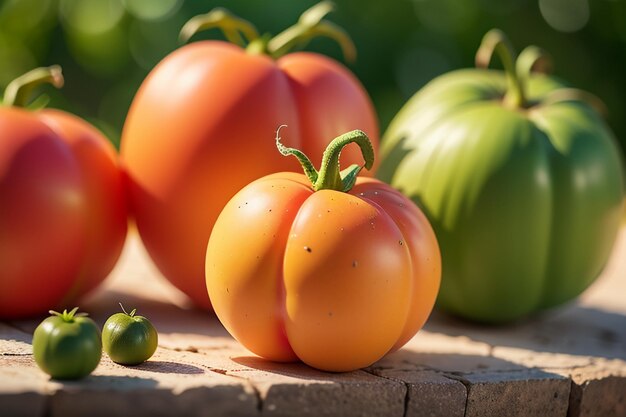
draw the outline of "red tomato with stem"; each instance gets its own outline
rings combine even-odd
[[[374,109],[364,89],[352,73],[334,60],[314,53],[287,53],[291,48],[306,43],[312,36],[325,35],[337,40],[348,57],[354,56],[354,46],[344,32],[322,18],[332,7],[325,1],[306,12],[297,24],[271,39],[260,36],[252,25],[219,9],[193,19],[184,26],[181,35],[185,40],[201,29],[220,27],[234,44],[221,41],[200,41],[182,47],[165,58],[149,75],[140,88],[132,104],[123,130],[121,152],[128,178],[131,209],[144,244],[161,272],[200,307],[210,309],[204,281],[203,263],[207,242],[214,223],[225,204],[236,192],[251,181],[274,172],[300,170],[296,162],[287,160],[276,153],[272,138],[278,125],[288,124],[293,133],[288,144],[303,150],[313,158],[320,158],[329,138],[352,129],[361,129],[369,135],[377,153],[379,131]],[[342,154],[342,162],[348,164],[359,161],[358,149],[349,146]],[[232,151],[246,148],[243,156]]]
[[[112,270],[122,250],[127,228],[127,210],[122,178],[113,146],[96,128],[76,116],[57,110],[45,110],[30,111],[24,108],[32,89],[44,82],[50,82],[59,88],[63,82],[60,67],[34,69],[7,86],[0,112],[0,271],[0,318],[16,318],[35,315],[71,303],[97,286]]]

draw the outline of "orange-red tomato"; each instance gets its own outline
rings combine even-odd
[[[306,176],[294,173],[279,173],[267,176],[251,183],[234,196],[225,207],[213,228],[206,255],[206,285],[216,313],[229,332],[248,349],[265,358],[276,361],[291,361],[299,359],[313,367],[331,371],[347,371],[370,365],[389,351],[400,348],[423,326],[434,304],[440,281],[440,255],[435,235],[423,213],[408,199],[388,185],[372,178],[359,178],[349,193],[325,188],[315,192]]]
[[[86,122],[70,114],[56,110],[29,111],[15,107],[1,106],[0,114],[0,318],[15,318],[36,315],[72,302],[97,286],[110,272],[120,254],[126,234],[127,214],[121,173],[118,168],[114,148],[98,130]]]
[[[221,41],[200,41],[182,47],[165,58],[148,76],[134,98],[122,133],[121,154],[129,182],[129,202],[141,237],[154,262],[165,276],[202,308],[210,309],[203,277],[203,263],[207,242],[214,223],[223,207],[234,194],[251,181],[274,172],[299,170],[297,164],[280,156],[274,148],[273,135],[279,124],[287,124],[292,132],[290,145],[299,147],[314,157],[320,157],[329,137],[356,128],[366,131],[377,149],[379,131],[374,109],[365,91],[354,75],[334,60],[312,53],[292,53],[277,59]],[[346,164],[359,160],[355,149],[346,149],[342,159]],[[242,156],[234,152],[245,148],[248,152]]]

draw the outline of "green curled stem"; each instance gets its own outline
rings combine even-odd
[[[283,156],[287,156],[292,155],[296,157],[302,166],[306,176],[308,177],[312,184],[316,183],[318,177],[318,173],[309,158],[301,151],[295,148],[290,148],[286,147],[281,143],[280,132],[281,128],[287,127],[287,125],[280,125],[277,130],[275,139],[277,148]]]
[[[311,182],[313,190],[317,191],[325,189],[347,192],[354,186],[358,174],[364,166],[368,171],[373,166],[374,160],[374,150],[370,140],[364,132],[359,130],[354,130],[341,135],[330,142],[323,154],[320,171],[316,170],[308,157],[298,149],[286,147],[280,143],[280,129],[285,125],[281,125],[278,129],[276,135],[276,144],[279,151],[282,155],[287,156],[291,155],[296,157],[302,166],[305,173]],[[342,171],[340,169],[339,159],[342,149],[350,143],[356,143],[360,148],[365,162],[363,166],[354,164]]]
[[[300,17],[297,23],[275,36],[266,35],[260,36],[254,25],[249,22],[234,15],[224,8],[216,8],[207,13],[193,17],[184,25],[179,34],[180,42],[186,42],[193,36],[201,31],[216,28],[221,29],[228,41],[245,48],[249,54],[264,54],[277,59],[296,48],[302,48],[313,38],[323,36],[335,40],[341,48],[346,61],[351,62],[356,59],[356,48],[350,36],[340,27],[323,18],[335,8],[331,1],[322,1],[305,11]]]
[[[36,88],[43,84],[51,84],[57,88],[61,88],[64,83],[61,67],[57,65],[52,66],[36,68],[15,79],[6,87],[3,98],[2,103],[7,106],[26,107],[33,92]]]
[[[179,34],[179,40],[183,43],[187,42],[191,37],[200,32],[208,29],[217,28],[221,29],[228,41],[243,47],[259,37],[259,33],[253,24],[234,15],[224,8],[215,8],[209,12],[193,17],[183,26]]]
[[[541,72],[546,73],[552,66],[552,60],[546,51],[536,46],[528,46],[518,55],[516,62],[516,74],[523,92],[527,91],[527,86],[532,72]]]
[[[356,58],[356,47],[348,34],[340,27],[328,21],[323,19],[327,14],[334,10],[334,4],[329,1],[322,1],[304,12],[299,19],[297,23],[270,39],[267,45],[267,51],[275,59],[280,57],[297,47],[303,47],[312,39],[316,37],[323,36],[335,40],[340,46],[347,62],[353,62]]]
[[[525,48],[518,56],[516,62],[516,73],[519,78],[528,79],[531,73],[534,72],[549,73],[553,65],[551,56],[543,49],[533,45],[532,45]]]
[[[522,83],[516,71],[516,67],[514,62],[515,52],[510,42],[504,33],[498,29],[493,29],[485,34],[476,55],[476,66],[480,68],[487,68],[495,52],[503,64],[507,82],[507,91],[504,98],[505,105],[515,108],[520,108],[526,106],[526,99]]]
[[[533,72],[548,72],[552,66],[552,60],[547,52],[536,46],[528,46],[515,59],[515,53],[506,35],[498,29],[492,29],[484,37],[476,55],[476,67],[487,68],[495,51],[503,64],[507,80],[507,91],[503,100],[505,105],[514,108],[525,108],[528,104],[526,94],[527,85]],[[599,98],[592,94],[582,90],[571,88],[561,88],[550,92],[541,101],[540,105],[544,106],[567,101],[578,101],[587,104],[602,116],[606,116],[608,112],[606,105]]]

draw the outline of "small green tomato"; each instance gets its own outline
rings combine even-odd
[[[55,379],[78,379],[89,375],[99,364],[101,357],[102,347],[100,331],[94,321],[87,317],[85,313],[77,313],[78,306],[69,312],[65,310],[61,313],[50,311],[51,316],[43,320],[35,330],[32,343],[35,362],[45,372]]]
[[[105,322],[102,333],[103,345],[104,350],[109,356],[113,362],[124,365],[137,365],[149,359],[155,353],[158,343],[158,335],[156,330],[147,318],[135,315],[136,311],[134,308],[129,314],[120,303],[123,313],[117,313],[113,315]]]

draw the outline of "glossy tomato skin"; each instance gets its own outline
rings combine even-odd
[[[47,110],[35,112],[7,107],[0,109],[0,234],[0,262],[3,272],[0,282],[0,318],[15,318],[33,316],[74,300],[95,287],[108,275],[120,254],[126,233],[126,207],[122,181],[112,146],[95,128],[80,119],[60,111]]]
[[[30,112],[12,108],[0,108],[0,269],[0,318],[14,318],[30,316],[45,312],[59,303],[70,289],[79,271],[85,248],[88,223],[86,213],[86,204],[82,191],[82,183],[79,166],[68,147],[60,139],[57,134]]]
[[[124,313],[117,313],[108,318],[104,325],[102,333],[103,346],[104,350],[114,363],[126,365],[137,365],[147,360],[153,355],[157,348],[158,344],[158,334],[156,330],[149,320],[142,316],[131,315]]]
[[[326,190],[312,192],[305,175],[281,173],[259,179],[243,189],[227,204],[215,225],[208,246],[206,261],[206,283],[216,314],[229,332],[251,351],[270,360],[281,361],[300,360],[319,369],[331,371],[348,371],[367,366],[406,343],[423,325],[432,309],[439,286],[440,258],[436,238],[425,216],[407,199],[387,185],[373,179],[358,179],[355,187],[348,193]]]
[[[40,119],[55,131],[70,148],[78,163],[81,174],[88,226],[86,249],[79,277],[71,293],[66,296],[67,300],[73,301],[97,287],[108,275],[115,265],[122,251],[127,232],[127,213],[126,192],[116,150],[111,143],[94,126],[83,120],[66,112],[52,109],[46,109],[39,112]]]
[[[516,320],[536,312],[559,305],[576,297],[592,283],[602,270],[609,256],[618,231],[623,210],[624,171],[613,134],[590,104],[577,100],[550,101],[550,95],[566,87],[560,80],[543,74],[534,74],[527,79],[528,105],[524,108],[508,108],[498,99],[505,96],[508,81],[500,70],[466,69],[452,72],[434,79],[412,98],[391,123],[385,135],[379,176],[419,204],[426,211],[439,239],[444,261],[442,284],[437,305],[448,312],[476,321],[498,323]]]
[[[320,156],[327,143],[321,140],[355,128],[364,129],[377,147],[378,129],[375,113],[365,91],[352,74],[338,63],[317,54],[303,53],[289,54],[275,61],[266,56],[249,54],[237,46],[217,41],[203,41],[184,46],[167,57],[151,72],[136,95],[123,130],[121,152],[127,176],[131,208],[144,244],[156,264],[166,277],[202,308],[211,308],[205,289],[202,267],[208,238],[221,209],[234,194],[251,181],[273,172],[299,170],[297,163],[276,153],[274,143],[276,128],[282,124],[288,125],[289,139],[286,144],[299,147],[314,158]],[[356,149],[346,148],[343,164],[360,162]],[[246,148],[245,154],[236,151]]]
[[[35,361],[41,369],[55,379],[78,379],[87,376],[96,368],[100,361],[102,348],[100,331],[94,321],[87,317],[74,317],[71,322],[66,322],[62,317],[52,316],[45,319],[36,329],[33,336],[33,352]]]

